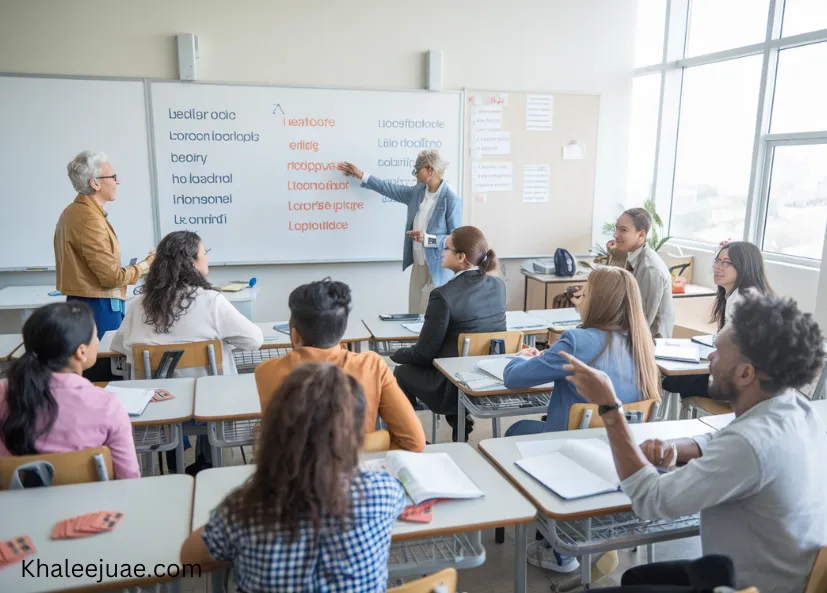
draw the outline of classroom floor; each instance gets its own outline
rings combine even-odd
[[[494,529],[483,531],[483,542],[486,552],[486,562],[478,568],[459,572],[458,592],[493,593],[513,591],[513,572],[514,528],[507,528],[505,544],[497,544],[494,540]],[[701,553],[700,540],[696,537],[655,545],[655,554],[658,561],[699,557]],[[560,575],[528,565],[527,570],[527,593],[549,593],[553,584],[556,589],[565,581],[571,579],[572,575]],[[643,548],[634,553],[630,550],[619,551],[619,566],[613,573],[592,584],[594,588],[618,585],[623,571],[632,566],[646,562],[646,553]],[[470,444],[476,448],[479,442],[492,436],[491,421],[477,419],[474,430],[469,437]],[[181,593],[211,593],[206,575],[198,579],[185,579],[182,584]],[[225,450],[224,465],[237,465],[243,462],[238,448]],[[438,429],[438,442],[449,442],[451,438],[450,428],[443,420]],[[431,416],[429,412],[417,412],[430,440]],[[501,424],[503,433],[515,419],[502,419]],[[528,537],[533,540],[535,530],[528,528]],[[191,452],[187,451],[187,462],[191,461]],[[560,591],[569,591],[568,587],[562,587]],[[247,458],[252,458],[248,449]],[[230,591],[236,591],[231,585]]]

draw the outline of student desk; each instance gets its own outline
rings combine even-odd
[[[391,552],[389,564],[389,580],[417,576],[447,567],[468,568],[479,566],[485,559],[485,551],[482,546],[480,530],[510,525],[515,525],[514,592],[524,593],[526,586],[526,524],[535,521],[536,509],[476,451],[467,444],[447,443],[427,446],[424,453],[447,452],[457,464],[485,494],[483,498],[439,503],[433,508],[434,520],[428,524],[396,521],[393,528]],[[204,525],[208,520],[210,511],[217,506],[230,491],[239,486],[254,472],[254,466],[246,465],[201,471],[196,479],[192,524],[194,530]],[[362,454],[367,459],[383,457],[385,453]],[[214,578],[213,583],[222,579]]]
[[[524,310],[535,309],[548,309],[555,296],[563,293],[570,286],[582,286],[587,280],[590,269],[577,268],[575,276],[565,277],[532,273],[521,267],[520,271],[524,277]]]
[[[480,450],[538,509],[537,525],[556,551],[568,555],[581,556],[581,581],[585,586],[591,582],[591,568],[590,555],[692,536],[698,535],[699,518],[695,516],[671,520],[643,521],[632,512],[630,499],[622,492],[610,493],[574,500],[563,500],[518,467],[515,462],[522,457],[517,447],[519,441],[540,441],[579,438],[605,438],[605,428],[555,432],[484,440],[480,444]],[[712,429],[697,419],[671,422],[653,422],[630,426],[638,441],[654,438],[664,439],[686,437],[711,432]],[[648,560],[653,561],[653,552],[650,546]]]
[[[730,424],[735,418],[734,412],[729,414],[703,416],[700,421],[716,430],[721,430]],[[811,400],[810,403],[813,408],[819,415],[823,423],[827,426],[827,400]]]
[[[545,319],[531,315],[522,311],[506,311],[506,319],[507,331],[521,331],[524,335],[524,343],[531,347],[536,346],[536,338],[539,336],[547,336],[550,325]]]
[[[51,297],[47,294],[56,290],[54,286],[10,286],[5,288],[0,289],[0,310],[20,310],[21,318],[21,326],[28,318],[34,310],[44,305],[59,302],[64,302],[67,298],[64,296]]]
[[[404,327],[403,324],[421,323],[423,317],[421,315],[419,321],[383,321],[377,316],[361,320],[370,335],[370,349],[382,355],[389,355],[397,350],[418,340],[419,334]]]
[[[196,421],[207,422],[207,434],[212,450],[213,467],[221,467],[223,463],[221,448],[248,445],[253,442],[253,432],[261,416],[260,402],[254,375],[250,374],[199,377],[196,381],[194,417]]]
[[[289,349],[293,347],[289,335],[274,329],[275,325],[287,324],[287,321],[277,321],[273,322],[255,323],[262,331],[264,338],[264,344],[261,349],[267,349],[280,348]],[[355,351],[360,351],[360,343],[363,341],[370,341],[371,334],[360,320],[356,319],[349,319],[347,325],[346,330],[340,342],[349,345],[353,344]]]
[[[195,378],[179,378],[177,379],[161,379],[120,381],[112,383],[113,387],[148,389],[165,389],[173,395],[174,399],[158,402],[150,402],[141,416],[130,416],[133,428],[133,436],[138,453],[150,454],[154,474],[154,453],[175,449],[176,457],[177,473],[184,473],[184,432],[183,423],[193,419],[195,391]]]
[[[22,334],[0,334],[0,363],[11,361],[15,352],[21,349],[23,342]]]
[[[697,344],[699,347],[701,359],[699,363],[684,362],[656,359],[657,366],[661,374],[666,377],[701,375],[709,374],[709,361],[704,358],[716,349]],[[664,419],[676,420],[681,415],[690,412],[688,407],[682,408],[679,395],[665,391],[662,406],[662,415]],[[669,338],[669,341],[691,343],[690,339]]]
[[[492,358],[502,358],[502,355],[493,355],[435,359],[433,365],[458,388],[458,437],[464,439],[466,410],[476,417],[492,419],[493,433],[494,438],[500,436],[499,418],[506,416],[519,416],[545,413],[549,400],[549,395],[553,388],[553,382],[526,389],[509,390],[502,384],[480,391],[471,390],[462,380],[457,377],[457,373],[477,371],[482,372],[477,366],[477,362]]]
[[[73,565],[109,566],[110,573],[116,565],[118,577],[108,578],[104,569],[103,582],[99,584],[97,576],[49,578],[41,571],[41,578],[24,577],[20,563],[0,571],[0,591],[11,593],[41,593],[63,591],[111,590],[137,586],[145,587],[172,579],[168,576],[154,576],[156,567],[165,574],[178,571],[181,545],[191,532],[193,479],[186,475],[163,476],[0,492],[3,519],[0,523],[0,541],[22,535],[29,535],[38,552],[24,560],[34,560],[30,570],[36,574],[37,562],[64,567],[68,561],[70,572]],[[58,521],[86,513],[105,510],[124,512],[125,517],[112,532],[74,540],[50,540],[51,531]],[[137,564],[143,564],[148,575],[140,578],[121,576],[121,568],[127,564],[134,570]],[[168,582],[175,591],[179,589],[180,581]]]

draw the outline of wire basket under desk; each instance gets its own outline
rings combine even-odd
[[[278,348],[266,348],[259,350],[248,351],[244,350],[234,350],[232,354],[237,370],[239,374],[252,374],[257,366],[271,359],[283,357],[291,351],[291,348],[283,347]]]
[[[391,544],[388,566],[389,570],[389,580],[403,579],[423,576],[446,568],[465,569],[478,567],[485,562],[486,553],[481,540],[481,532],[460,533],[436,537],[398,542]]]

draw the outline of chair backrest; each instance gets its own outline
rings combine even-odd
[[[591,416],[588,426],[583,428],[599,428],[605,426],[602,420],[598,413],[598,406],[591,404],[576,403],[570,408],[568,424],[568,430],[576,430],[580,428],[586,410],[591,410]],[[655,415],[653,412],[659,400],[653,398],[623,405],[624,412],[633,412],[637,411],[642,412],[641,422],[647,422]]]
[[[388,451],[390,448],[390,433],[386,430],[376,430],[365,435],[365,437],[362,452],[379,452]]]
[[[455,593],[457,580],[457,571],[453,568],[448,568],[430,575],[405,584],[399,587],[388,589],[387,593]]]
[[[827,546],[823,546],[818,552],[812,567],[804,593],[827,593]]]
[[[461,356],[481,356],[488,355],[491,341],[493,339],[503,339],[505,343],[505,353],[510,354],[518,353],[522,347],[523,339],[523,333],[519,331],[507,331],[503,332],[477,333],[470,333],[460,334],[458,338],[458,351]]]
[[[48,462],[55,468],[55,474],[51,486],[85,483],[98,481],[99,477],[94,457],[99,454],[103,456],[108,478],[113,479],[114,475],[110,449],[104,445],[96,448],[70,452],[22,456],[0,457],[0,490],[8,490],[14,473],[18,467],[35,462]]]
[[[138,344],[133,347],[133,363],[135,367],[135,377],[141,379],[151,379],[153,370],[158,367],[165,352],[172,351],[180,351],[184,352],[175,368],[181,369],[185,368],[208,367],[210,375],[223,375],[222,345],[220,340],[210,340],[190,343],[159,345],[148,345]]]

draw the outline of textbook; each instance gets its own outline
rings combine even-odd
[[[419,453],[397,450],[389,451],[383,459],[363,460],[359,466],[365,471],[386,471],[395,477],[402,485],[413,504],[418,505],[427,500],[438,499],[470,499],[482,497],[484,494],[465,473],[461,470],[447,453]]]
[[[656,359],[668,360],[692,363],[700,363],[700,349],[697,345],[685,340],[672,340],[656,338],[655,355]]]
[[[715,337],[714,333],[709,335],[702,335],[696,336],[691,338],[691,341],[709,348],[715,348]]]
[[[607,443],[599,439],[562,439],[558,450],[545,454],[516,460],[516,464],[535,479],[557,495],[567,500],[577,499],[600,494],[620,491],[620,481],[616,471],[610,447]]]
[[[148,404],[155,394],[155,389],[145,389],[117,387],[110,384],[104,389],[117,395],[120,399],[129,416],[141,416]]]

